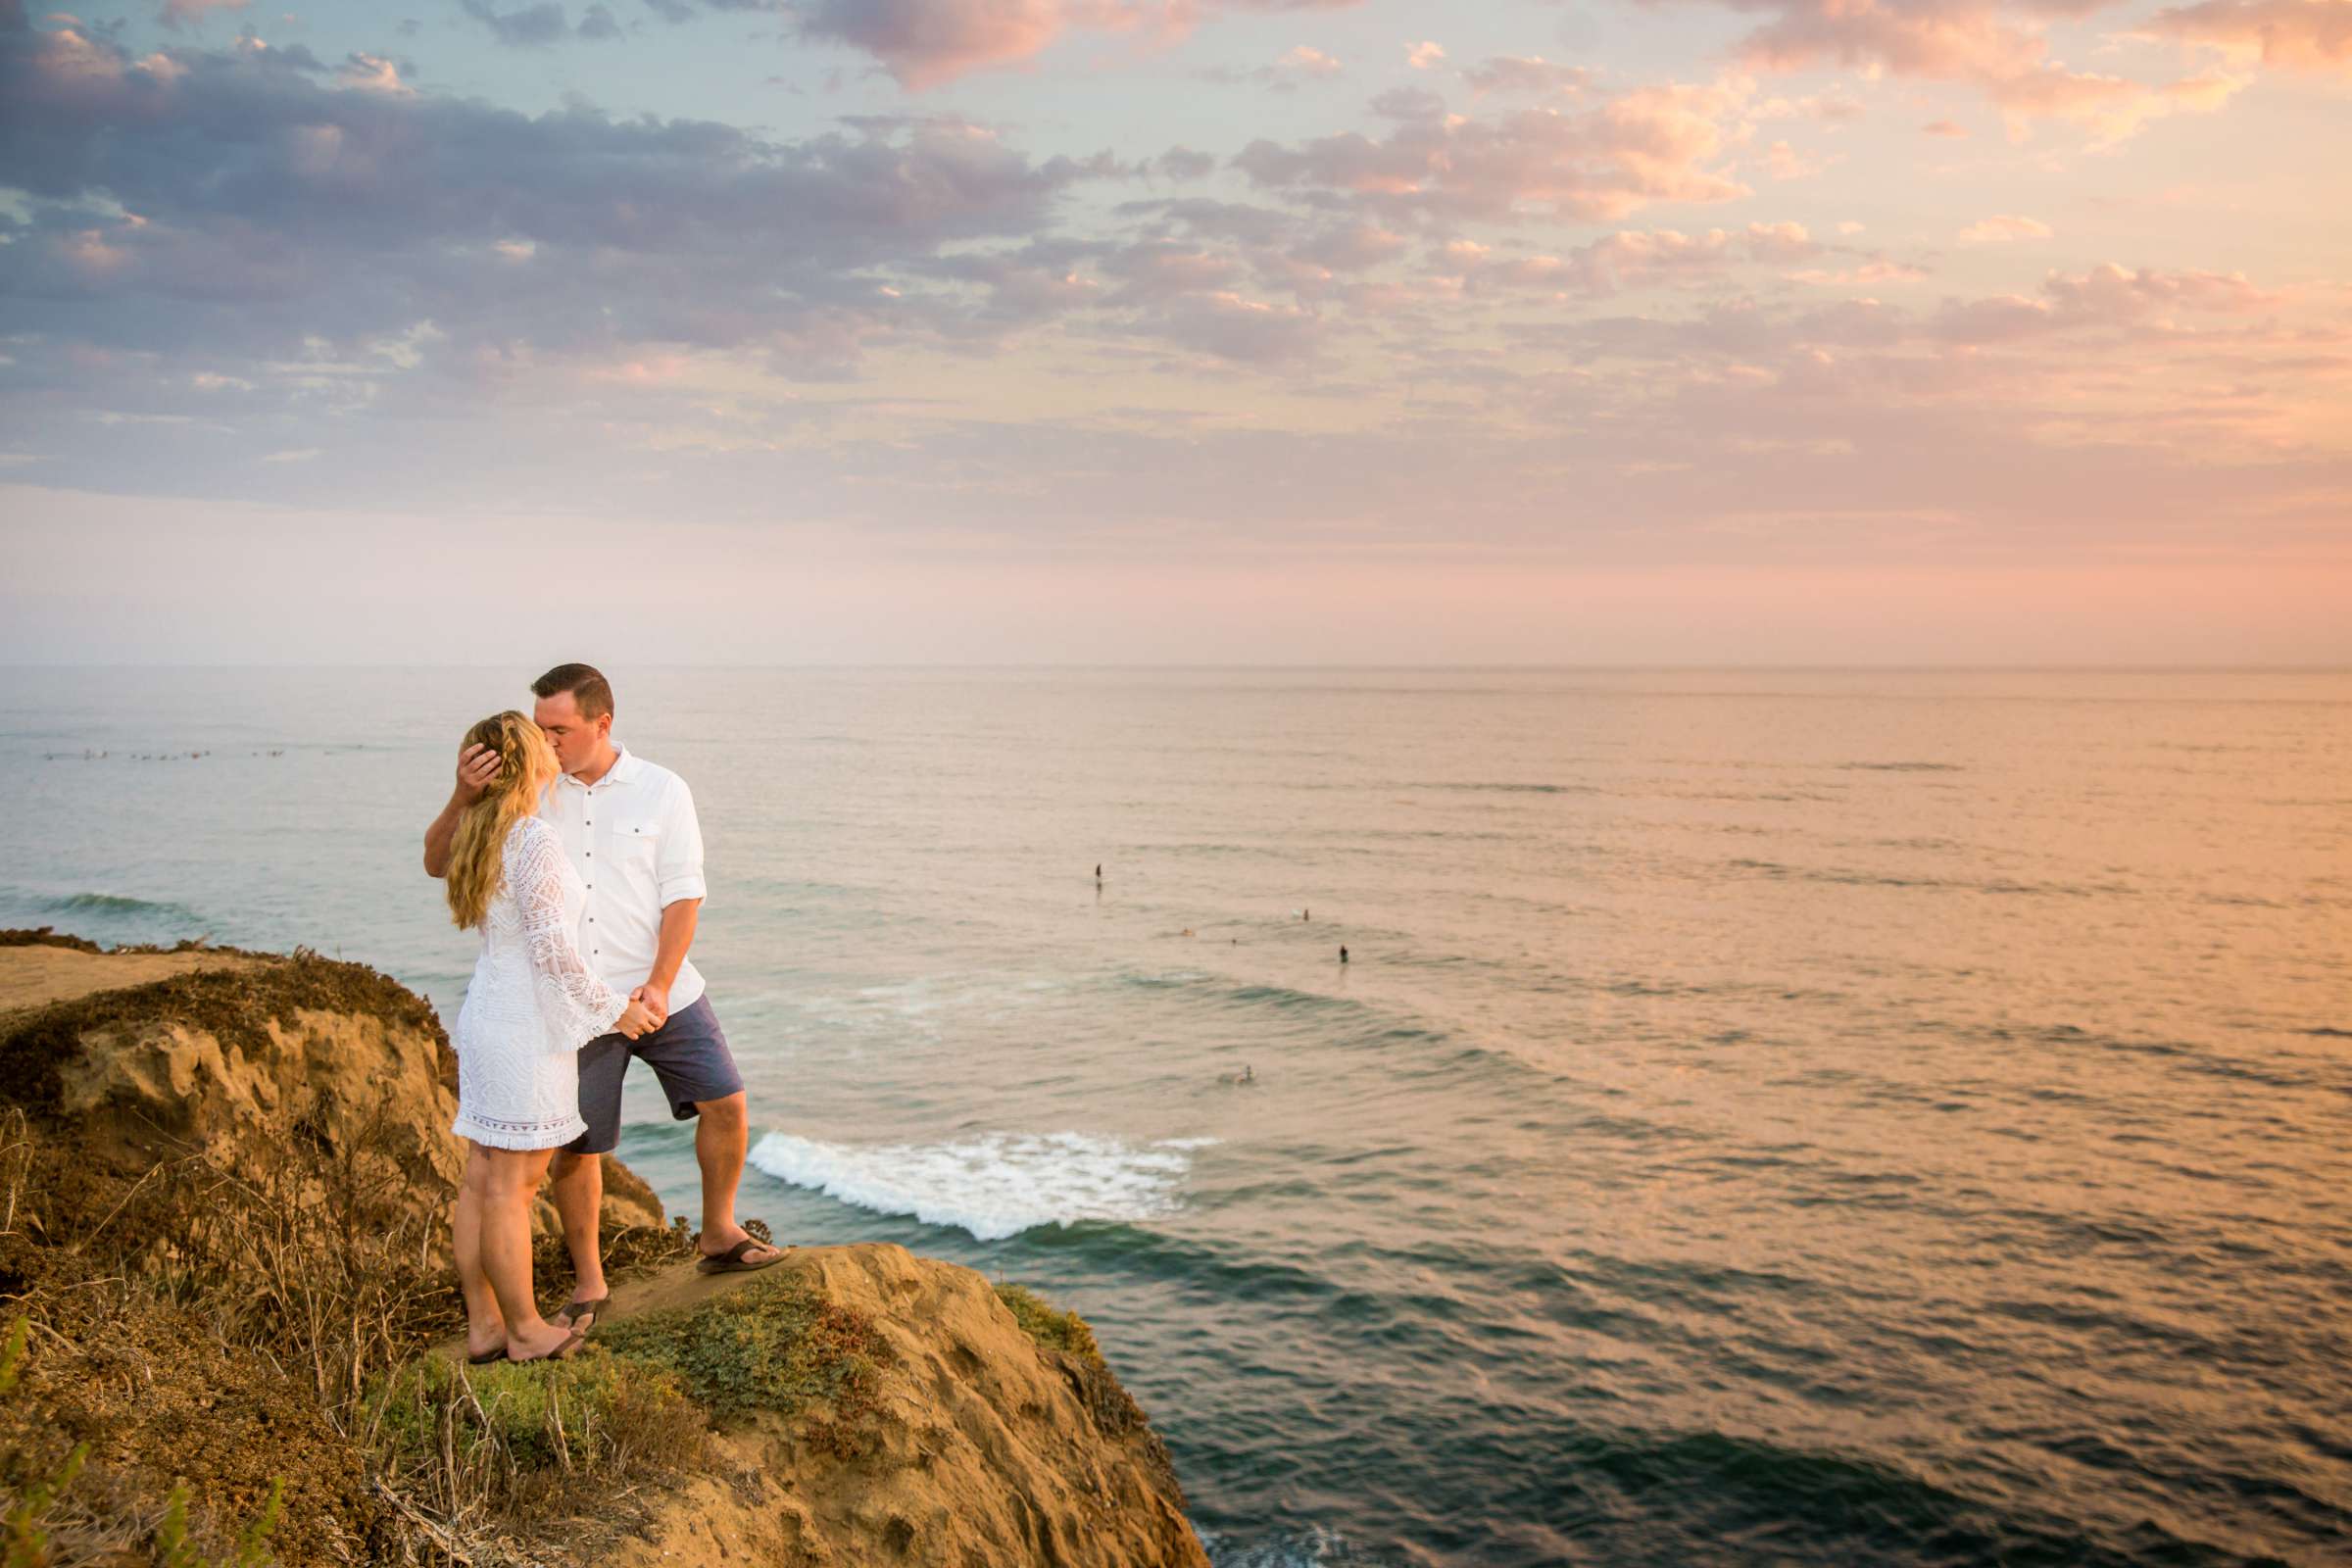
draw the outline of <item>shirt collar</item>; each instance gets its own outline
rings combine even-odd
[[[615,761],[594,788],[612,783],[628,783],[633,781],[641,771],[644,764],[625,747],[615,744],[615,750],[618,755]],[[577,789],[591,788],[570,774],[564,773],[559,776],[559,783]]]

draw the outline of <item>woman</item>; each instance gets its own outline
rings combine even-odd
[[[445,890],[455,923],[481,931],[482,950],[454,1031],[460,1082],[455,1133],[468,1142],[467,1158],[454,1219],[456,1256],[468,1311],[469,1361],[560,1359],[575,1350],[587,1331],[564,1332],[539,1315],[531,1276],[529,1206],[556,1149],[586,1130],[578,1108],[576,1050],[615,1030],[633,1039],[654,1026],[650,1009],[612,991],[585,966],[574,939],[586,893],[554,829],[535,816],[538,800],[560,771],[554,751],[530,718],[511,710],[471,726],[463,746],[487,746],[499,757],[499,772],[479,800],[466,809],[454,833]]]

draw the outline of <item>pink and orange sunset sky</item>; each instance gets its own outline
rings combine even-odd
[[[55,11],[0,0],[0,662],[547,662],[550,658],[812,662],[2352,663],[2352,0],[465,0],[449,4],[169,0]]]

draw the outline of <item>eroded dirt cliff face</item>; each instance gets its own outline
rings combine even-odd
[[[72,1138],[92,1157],[119,1168],[142,1167],[187,1148],[201,1148],[225,1168],[242,1172],[268,1156],[267,1142],[294,1134],[336,1153],[386,1139],[414,1159],[416,1202],[439,1211],[463,1164],[462,1144],[447,1131],[455,1115],[456,1060],[438,1018],[421,999],[372,970],[309,955],[287,956],[216,950],[106,953],[23,939],[0,948],[0,1096]],[[607,1160],[606,1218],[609,1224],[662,1226],[665,1218],[651,1189],[617,1160]],[[553,1205],[540,1201],[534,1228],[556,1229]]]

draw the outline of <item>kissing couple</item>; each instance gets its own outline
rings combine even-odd
[[[633,1058],[654,1069],[676,1120],[694,1119],[704,1205],[698,1267],[707,1273],[766,1268],[783,1254],[737,1223],[733,1207],[746,1157],[749,1121],[745,1089],[689,953],[706,894],[701,834],[691,792],[678,776],[613,744],[612,686],[593,666],[567,662],[533,682],[534,714],[509,710],[474,723],[463,740],[452,797],[424,833],[424,870],[442,880],[454,923],[480,933],[481,951],[453,1033],[460,1082],[455,1132],[467,1146],[454,1220],[454,1250],[467,1310],[469,1362],[553,1359],[572,1354],[609,1302],[599,1237],[603,1156],[618,1144],[623,1079]],[[547,1177],[576,1276],[572,1299],[549,1321],[540,1315],[532,1282],[530,1201]]]

